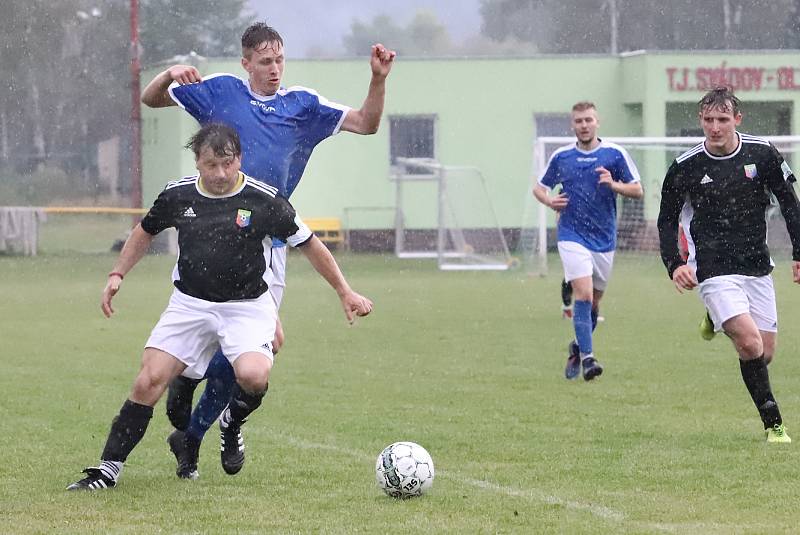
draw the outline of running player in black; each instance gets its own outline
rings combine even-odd
[[[718,88],[707,93],[699,103],[699,116],[706,140],[678,157],[672,164],[664,180],[658,224],[662,259],[679,293],[697,287],[716,331],[722,330],[732,341],[739,355],[741,375],[764,424],[768,443],[791,443],[770,386],[767,365],[774,356],[777,333],[777,314],[771,272],[774,266],[766,242],[766,213],[774,196],[780,206],[793,247],[792,277],[795,283],[800,283],[800,206],[793,188],[795,178],[789,166],[774,146],[764,139],[736,132],[742,118],[738,99],[728,88]],[[685,231],[689,249],[688,260],[682,259],[678,247],[679,222]]]
[[[220,347],[233,366],[236,380],[232,401],[221,417],[222,429],[236,437],[249,414],[259,407],[266,391],[273,360],[272,346],[278,313],[267,284],[269,250],[262,245],[266,237],[278,238],[299,249],[338,294],[348,320],[371,313],[372,301],[351,290],[328,249],[319,241],[297,215],[288,201],[277,195],[277,190],[240,172],[241,146],[236,130],[214,122],[199,130],[187,145],[194,151],[199,174],[169,183],[126,242],[104,288],[101,307],[107,318],[113,314],[112,300],[120,288],[123,278],[147,252],[155,235],[169,227],[177,228],[180,253],[173,275],[174,290],[169,303],[145,345],[141,367],[130,394],[112,423],[99,466],[85,469],[86,477],[68,486],[67,490],[95,490],[115,487],[125,461],[145,433],[155,405],[171,380],[189,368],[201,378],[214,354]],[[196,477],[197,452],[190,452],[194,464],[192,478]]]

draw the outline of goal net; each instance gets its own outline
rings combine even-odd
[[[395,251],[399,258],[435,258],[441,270],[505,270],[511,266],[512,260],[505,237],[500,227],[487,190],[484,176],[477,167],[444,165],[433,159],[425,158],[397,158],[390,177],[396,184]]]
[[[703,137],[604,137],[603,140],[615,143],[625,148],[637,165],[644,189],[644,197],[640,199],[630,199],[618,196],[617,202],[618,230],[617,255],[658,255],[659,248],[656,224],[660,203],[661,184],[668,168],[677,156],[703,141]],[[535,140],[533,148],[533,169],[520,234],[519,251],[520,259],[526,272],[543,276],[547,275],[553,262],[557,262],[555,212],[536,201],[531,192],[552,153],[559,147],[575,143],[575,137],[540,137]],[[792,250],[779,209],[769,212],[768,239],[773,258],[783,258]],[[800,136],[761,136],[773,143],[794,170],[800,169]]]

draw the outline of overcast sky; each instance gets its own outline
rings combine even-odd
[[[311,47],[329,47],[338,52],[343,51],[342,39],[349,31],[354,18],[368,23],[377,15],[386,14],[391,16],[399,26],[405,26],[419,9],[425,9],[434,12],[447,29],[454,41],[460,42],[469,36],[480,32],[479,0],[291,0],[280,2],[272,0],[249,0],[252,11],[280,32],[286,44],[286,54],[290,57],[303,57]]]

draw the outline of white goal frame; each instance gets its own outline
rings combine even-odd
[[[390,173],[390,180],[395,182],[396,194],[395,227],[395,253],[397,257],[406,259],[437,258],[439,270],[507,270],[512,266],[513,260],[486,188],[485,177],[478,167],[445,165],[432,158],[410,158],[398,157]],[[496,230],[500,253],[498,257],[481,254],[469,242],[460,226],[447,227],[450,196],[448,189],[448,175],[454,172],[467,172],[474,175],[484,196],[483,202],[493,226],[487,229],[491,231]],[[437,192],[436,223],[436,249],[424,249],[410,250],[405,247],[406,220],[404,206],[404,188],[424,182],[435,182]],[[413,173],[410,169],[421,169],[426,173]]]

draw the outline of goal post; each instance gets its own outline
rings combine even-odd
[[[623,254],[658,254],[658,240],[656,222],[660,205],[661,184],[668,168],[676,157],[703,141],[704,137],[602,137],[603,141],[614,143],[626,149],[636,164],[640,174],[644,190],[644,197],[640,200],[629,199],[619,196],[617,200],[618,234],[617,251]],[[532,169],[520,234],[519,256],[527,273],[545,276],[549,270],[548,260],[556,249],[556,217],[552,210],[538,202],[532,195],[532,190],[553,151],[562,146],[576,143],[574,137],[539,137],[534,140],[533,146]],[[800,136],[758,136],[771,142],[781,153],[793,169],[800,167]],[[770,250],[780,255],[785,248],[785,230],[781,231],[782,218],[778,210],[770,215]]]
[[[470,166],[445,165],[431,158],[397,158],[389,179],[395,182],[396,194],[395,231],[395,253],[400,258],[436,258],[440,270],[507,270],[513,263],[505,236],[500,226],[486,186],[485,177],[479,168]]]

